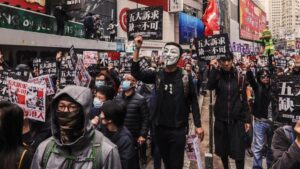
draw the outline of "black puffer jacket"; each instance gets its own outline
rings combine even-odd
[[[250,122],[250,118],[249,109],[247,102],[246,95],[246,86],[244,80],[237,76],[237,72],[233,69],[230,71],[226,71],[222,70],[212,69],[212,70],[209,76],[208,84],[207,86],[209,90],[216,90],[216,99],[214,113],[216,119],[223,121],[239,121]]]
[[[116,100],[127,106],[127,111],[124,124],[128,129],[131,133],[134,139],[136,139],[140,136],[142,136],[146,138],[149,126],[149,111],[145,98],[139,94],[135,92],[131,95],[132,96],[127,97],[123,94],[116,96]]]

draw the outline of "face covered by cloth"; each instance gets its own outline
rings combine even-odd
[[[73,99],[68,96],[64,96],[58,103],[56,111],[56,120],[59,127],[60,139],[63,144],[66,144],[71,143],[77,140],[83,134],[84,130],[84,123],[85,119],[83,111],[79,104],[76,103]]]

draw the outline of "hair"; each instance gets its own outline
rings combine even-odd
[[[113,88],[109,86],[104,86],[106,85],[102,86],[101,86],[96,89],[96,93],[98,93],[98,92],[102,94],[106,97],[106,100],[112,100],[114,98],[115,94],[115,92]]]
[[[113,124],[120,128],[121,127],[124,125],[124,121],[126,113],[126,109],[124,105],[120,104],[115,100],[109,100],[105,102],[104,101],[102,108],[101,106],[101,111],[104,113],[106,121],[107,120],[112,120]]]
[[[1,126],[0,127],[0,168],[8,168],[12,169],[16,167],[16,163],[19,159],[18,154],[19,156],[19,147],[22,147],[22,139],[23,121],[24,115],[23,111],[20,107],[15,104],[11,103],[7,101],[0,101],[0,110],[1,114],[0,119]]]
[[[263,70],[259,70],[257,73],[257,82],[261,83],[261,79],[260,79],[262,75],[266,74],[269,75],[270,75],[269,71],[265,69],[261,69]]]
[[[179,48],[180,52],[180,58],[183,53],[183,50],[181,46],[180,45],[180,44],[173,42],[169,42],[165,44],[165,46],[169,45],[173,45]]]

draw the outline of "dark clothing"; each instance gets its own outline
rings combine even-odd
[[[0,168],[3,169],[7,168],[24,169],[29,169],[32,161],[32,155],[33,157],[32,151],[28,150],[25,146],[21,145],[17,147],[16,146],[14,150],[5,150],[5,148],[0,151]],[[10,164],[7,164],[8,163]]]
[[[297,145],[293,139],[293,141],[289,138],[286,135],[284,131],[283,127],[281,127],[276,130],[275,129],[274,135],[272,141],[272,148],[274,159],[274,163],[271,168],[272,169],[299,169],[300,167],[300,149]]]
[[[122,167],[122,169],[138,169],[139,167],[137,161],[137,155],[135,149],[135,142],[133,139],[131,134],[126,127],[124,127],[120,128],[118,132],[114,133],[109,132],[108,130],[103,127],[101,130],[102,133],[108,138],[116,145],[117,145],[121,161]]]
[[[139,94],[135,92],[130,96],[128,97],[123,94],[116,97],[116,100],[122,103],[122,104],[126,105],[127,109],[126,115],[124,123],[124,127],[125,125],[131,133],[134,139],[137,140],[138,137],[142,136],[146,138],[149,126],[149,111],[145,98]]]
[[[85,33],[85,38],[87,39],[91,38],[91,36],[95,33],[94,24],[94,20],[93,16],[88,15],[88,17],[87,15],[84,19],[83,25],[84,23]]]
[[[159,150],[163,159],[165,166],[166,169],[181,169],[183,168],[184,154],[184,149],[186,141],[186,137],[185,135],[186,131],[185,127],[178,128],[174,128],[162,127],[159,126],[155,128],[157,142],[159,149]]]
[[[164,75],[164,78],[161,78],[159,86],[156,86],[156,98],[153,115],[150,116],[152,120],[156,126],[160,125],[177,128],[182,127],[186,127],[188,124],[188,115],[190,112],[190,107],[192,107],[192,111],[194,119],[194,125],[197,127],[201,127],[200,115],[198,102],[196,93],[194,89],[195,89],[193,82],[189,75],[188,87],[189,89],[187,94],[184,93],[184,87],[182,79],[183,75],[181,71],[177,70],[176,72],[171,73],[171,77],[167,77],[168,75]],[[131,73],[137,80],[140,80],[145,83],[154,84],[159,77],[162,72],[148,71],[141,71],[140,66],[138,62],[132,62]],[[174,98],[172,98],[173,104],[169,108],[174,107],[174,112],[169,112],[171,111],[164,112],[164,105],[170,103],[166,99],[171,97],[165,96],[166,92],[170,92],[170,86],[165,91],[166,85],[171,85],[172,83],[172,91]]]
[[[263,118],[268,119],[268,108],[271,100],[270,89],[260,83],[256,82],[256,81],[254,78],[252,71],[247,71],[246,76],[247,74],[247,79],[251,86],[254,91],[255,97],[253,108],[253,115],[257,118]]]
[[[33,156],[33,152],[29,150],[24,147],[20,147],[19,150],[19,152],[18,157],[20,157],[16,159],[20,160],[18,162],[18,167],[15,168],[22,169],[28,169],[30,168]],[[23,158],[21,158],[22,156],[23,154]]]
[[[244,124],[245,123],[236,121],[229,124],[226,122],[218,120],[215,121],[214,130],[215,150],[216,154],[221,157],[225,157],[229,156],[235,160],[239,160],[244,159],[245,155],[245,150],[244,137],[245,135]]]
[[[91,121],[94,117],[95,119],[95,116],[99,116],[100,114],[100,108],[98,108],[92,107],[90,113],[90,117],[89,117]]]
[[[245,81],[237,75],[235,70],[228,71],[222,70],[212,69],[209,76],[208,84],[207,86],[209,90],[216,90],[216,100],[214,109],[214,113],[216,120],[226,121],[230,122],[231,121],[241,121],[245,122],[250,123],[250,118],[249,109],[246,96],[246,88]]]
[[[56,8],[54,12],[54,15],[56,19],[57,26],[57,30],[56,34],[59,35],[63,35],[64,33],[65,20],[66,22],[68,19],[68,17],[65,10],[57,8]]]

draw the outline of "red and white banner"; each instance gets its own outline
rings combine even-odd
[[[96,51],[83,51],[83,64],[87,67],[94,64],[97,64],[99,59],[98,52]]]
[[[50,75],[43,75],[45,76],[41,76],[33,78],[28,80],[28,83],[39,84],[37,85],[45,86],[46,88],[47,96],[52,95],[56,94],[55,93],[54,86],[51,80]]]
[[[81,60],[79,59],[78,59],[75,70],[75,77],[74,81],[76,85],[85,87],[89,87],[91,80],[92,79],[88,72],[85,68]]]
[[[215,34],[215,33],[220,31],[219,20],[219,14],[218,5],[216,1],[217,0],[210,0],[208,5],[202,18],[203,21],[205,25],[205,36],[211,36]]]
[[[22,108],[24,112],[24,116],[30,119],[31,119],[44,122],[46,117],[46,88],[43,86],[25,82],[8,78],[7,81],[9,100],[13,103],[17,104],[18,105]]]

